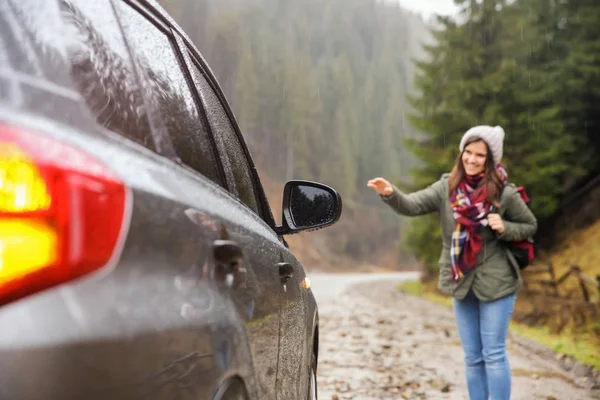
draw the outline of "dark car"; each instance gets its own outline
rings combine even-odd
[[[105,399],[316,399],[316,372],[319,334],[317,306],[303,267],[290,251],[282,235],[325,227],[340,219],[341,199],[334,189],[309,181],[289,181],[284,186],[282,225],[276,225],[255,167],[227,102],[207,64],[187,36],[155,2],[126,0],[0,0],[0,400]]]

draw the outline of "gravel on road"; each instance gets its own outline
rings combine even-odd
[[[443,306],[399,292],[393,280],[375,281],[352,285],[336,296],[319,301],[320,327],[320,341],[318,374],[318,391],[320,400],[365,399],[398,399],[461,400],[468,399],[465,381],[463,355],[451,310]],[[509,339],[508,343],[509,359],[513,375],[512,400],[584,400],[596,398],[571,376],[559,367],[553,357],[543,357]]]

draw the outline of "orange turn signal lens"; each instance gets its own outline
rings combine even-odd
[[[302,280],[301,284],[303,288],[308,289],[311,287],[311,282],[309,278],[307,277],[306,277]]]
[[[16,145],[7,143],[0,143],[0,212],[7,213],[13,213],[41,211],[49,209],[51,202],[51,197],[47,189],[46,184],[35,164],[30,160],[26,156]]]
[[[55,231],[43,221],[32,219],[9,219],[0,221],[0,285],[7,282],[20,278],[30,273],[49,266],[55,263],[57,259],[57,236]]]

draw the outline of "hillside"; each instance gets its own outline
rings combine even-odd
[[[579,266],[583,274],[593,279],[597,276],[600,276],[600,220],[598,220],[586,228],[572,233],[563,243],[559,244],[555,251],[550,256],[550,260],[554,266],[558,276],[562,275],[568,271],[571,266]],[[576,280],[565,281],[565,288],[575,289],[579,289],[578,284]],[[600,289],[595,295],[596,299],[600,294]]]

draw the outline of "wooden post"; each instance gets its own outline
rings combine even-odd
[[[574,274],[577,278],[585,301],[587,303],[591,302],[590,301],[590,296],[586,286],[585,282],[582,278],[581,273],[581,269],[579,266],[575,265],[571,267]]]
[[[549,262],[549,266],[548,267],[552,282],[554,283],[553,287],[554,295],[558,297],[559,293],[558,292],[558,285],[556,280],[554,268],[552,262]]]

